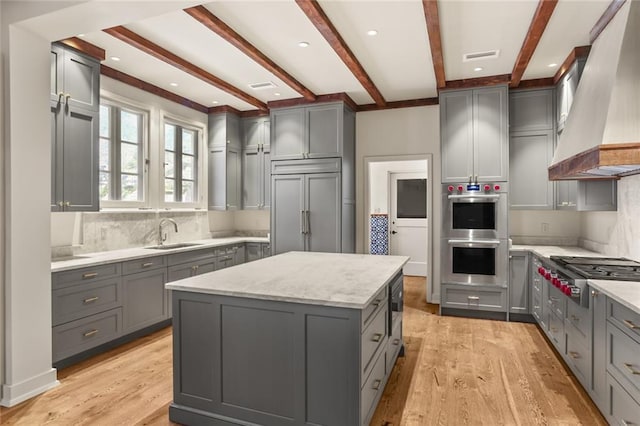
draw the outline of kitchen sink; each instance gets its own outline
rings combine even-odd
[[[159,245],[144,247],[145,249],[166,250],[181,248],[196,246],[203,245],[199,243],[176,243],[174,244]]]

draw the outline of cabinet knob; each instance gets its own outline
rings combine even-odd
[[[592,290],[591,293],[592,297],[597,297],[599,294],[599,292],[595,290]]]
[[[63,207],[64,205],[65,204],[61,201],[60,201],[56,203],[59,207]]]
[[[69,201],[65,201],[64,204],[65,207],[70,207],[70,203]]]

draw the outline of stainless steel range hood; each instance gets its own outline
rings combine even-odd
[[[640,0],[628,0],[593,44],[574,98],[563,133],[559,137],[557,148],[549,172],[549,180],[606,178],[613,179],[628,175],[640,173]]]

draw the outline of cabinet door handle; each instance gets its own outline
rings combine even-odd
[[[572,320],[576,322],[579,322],[580,318],[572,314],[571,317]]]
[[[98,330],[96,329],[92,329],[94,330],[88,331],[84,333],[83,334],[84,337],[89,337],[93,336],[98,333]]]
[[[146,262],[148,263],[144,263],[140,266],[143,268],[146,268],[152,266],[153,266],[154,263],[152,262]]]
[[[629,372],[633,375],[640,375],[640,371],[634,369],[634,365],[633,364],[625,363],[623,364]]]
[[[374,390],[378,390],[381,384],[381,380],[376,380],[373,382],[372,389]]]
[[[635,426],[636,424],[632,422],[630,422],[626,420],[623,420],[621,421],[623,426]]]
[[[310,211],[308,210],[306,210],[306,230],[307,234],[309,234],[311,233],[310,226]]]
[[[468,296],[468,301],[479,301],[480,297],[478,296]]]
[[[634,330],[635,329],[640,329],[640,326],[637,325],[632,322],[633,321],[627,320],[623,320],[623,323],[629,328]]]
[[[305,234],[305,226],[304,228],[305,220],[305,215],[304,210],[299,211],[301,212],[300,232],[301,234]]]
[[[372,338],[371,340],[374,342],[379,342],[382,338],[383,335],[379,333],[375,333]]]
[[[59,201],[56,203],[59,207],[63,207],[64,205],[65,204],[61,201]]]
[[[223,257],[219,259],[222,261],[228,261],[233,259],[230,257]]]
[[[92,272],[90,273],[84,273],[82,276],[83,279],[90,279],[94,278],[98,276],[98,273],[96,272]]]
[[[570,351],[569,350],[569,354],[571,358],[575,359],[579,359],[581,358],[579,353],[578,352]]]
[[[381,299],[375,299],[373,303],[372,301],[372,305],[377,307],[378,306],[379,306],[382,301]]]
[[[70,205],[71,205],[69,201],[65,201],[64,204],[65,207],[70,207]]]
[[[398,346],[400,342],[400,340],[398,339],[394,339],[393,341],[393,345]]]
[[[97,301],[99,298],[98,296],[94,296],[83,300],[83,303],[86,304],[92,303]]]

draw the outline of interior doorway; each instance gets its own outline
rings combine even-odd
[[[410,259],[403,271],[405,275],[431,277],[432,265],[432,245],[431,240],[432,202],[431,155],[421,155],[370,157],[365,157],[365,171],[364,248],[366,253],[375,254],[387,254],[409,256]]]

